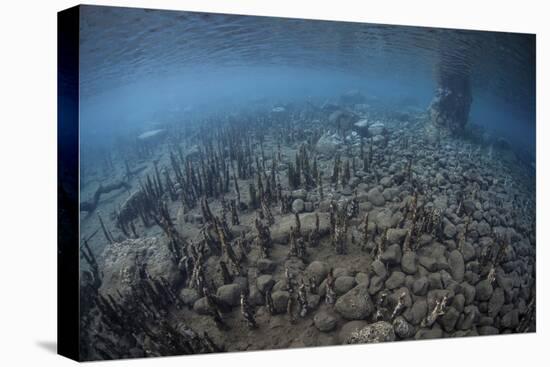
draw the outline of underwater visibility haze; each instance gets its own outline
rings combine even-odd
[[[80,92],[81,354],[88,360],[250,350],[529,332],[535,331],[535,171],[536,95],[535,35],[511,33],[92,6],[80,6]]]

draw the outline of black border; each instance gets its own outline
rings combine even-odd
[[[58,62],[58,129],[57,133],[58,141],[58,170],[57,174],[58,186],[58,228],[57,321],[57,354],[76,360],[80,360],[79,349],[79,198],[79,40],[80,8],[77,6],[58,13],[58,48],[57,52]]]

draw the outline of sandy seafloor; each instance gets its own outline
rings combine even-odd
[[[166,278],[178,300],[159,317],[173,325],[184,325],[201,335],[205,332],[223,352],[341,344],[347,343],[500,334],[534,330],[535,248],[535,176],[533,168],[519,160],[509,146],[477,139],[442,137],[436,143],[427,136],[423,127],[427,116],[421,112],[409,112],[398,117],[355,111],[365,123],[362,131],[348,130],[343,140],[330,119],[307,119],[297,114],[293,114],[294,124],[283,124],[275,111],[268,109],[261,115],[276,120],[260,132],[264,135],[263,148],[257,143],[258,129],[252,126],[241,135],[250,137],[254,156],[265,157],[265,173],[269,177],[273,158],[282,191],[292,197],[292,209],[298,211],[307,254],[302,259],[289,255],[289,234],[296,225],[294,213],[282,214],[278,203],[269,204],[275,222],[269,226],[273,244],[267,259],[261,259],[255,224],[258,212],[249,208],[238,210],[239,225],[231,225],[231,212],[227,218],[231,233],[235,234],[230,246],[241,256],[237,241],[242,233],[250,243],[241,277],[233,274],[231,284],[225,284],[219,268],[220,254],[206,254],[203,266],[205,276],[216,298],[233,305],[223,312],[224,328],[215,322],[199,291],[178,273],[167,250],[167,236],[158,225],[144,226],[138,217],[133,220],[139,239],[128,239],[119,228],[114,215],[131,194],[139,190],[147,175],[155,176],[153,160],[161,170],[166,168],[175,181],[169,154],[175,151],[174,139],[184,155],[190,154],[198,166],[195,152],[200,141],[190,135],[175,139],[170,126],[164,127],[169,133],[155,145],[149,157],[130,159],[131,169],[142,169],[126,181],[131,188],[116,190],[101,196],[98,207],[92,214],[81,212],[81,238],[97,233],[88,241],[97,259],[102,276],[99,294],[110,294],[121,302],[137,273],[136,258],[143,262],[150,276]],[[160,350],[149,337],[130,332],[124,336],[111,328],[96,306],[92,305],[83,330],[86,359],[134,357],[172,353],[177,349]],[[188,244],[202,241],[203,220],[200,203],[191,209],[184,209],[180,195],[173,201],[166,192],[163,197],[175,227]],[[323,199],[317,183],[312,187],[289,188],[288,162],[294,163],[301,146],[306,147],[311,165],[315,156],[322,175]],[[81,199],[90,198],[99,185],[126,178],[124,160],[113,153],[113,168],[88,167],[81,191]],[[349,205],[354,200],[359,210],[348,220],[344,254],[338,254],[333,245],[330,221],[330,204]],[[412,234],[409,245],[404,245],[413,222],[411,206],[415,199],[418,213],[440,213],[438,228],[427,232],[420,230]],[[308,284],[313,274],[318,285],[316,293],[307,288],[308,313],[301,318],[297,300],[300,281]],[[246,282],[249,286],[249,301],[257,328],[249,328],[241,313],[239,294]],[[350,180],[344,183],[331,181],[337,154],[343,163],[350,161]],[[332,267],[336,304],[326,303],[326,275]],[[249,204],[249,183],[257,183],[256,173],[252,178],[238,180],[242,202]],[[308,235],[315,227],[315,214],[320,218],[320,241],[314,248],[308,242]],[[207,198],[212,213],[219,218],[223,215],[219,196]],[[272,315],[265,306],[265,293],[258,289],[269,289],[277,310]],[[115,241],[110,245],[100,229],[98,211]],[[360,156],[361,134],[368,136],[363,139],[363,154],[370,163],[367,171]],[[433,323],[426,321],[443,300],[445,304]],[[223,195],[226,200],[236,199],[233,181],[228,192]],[[293,321],[287,311],[288,296],[294,299]],[[289,295],[286,269],[296,284]],[[366,242],[364,230],[365,216],[368,212],[369,221]],[[158,319],[151,319],[152,328],[159,324]],[[82,269],[89,268],[82,260]]]

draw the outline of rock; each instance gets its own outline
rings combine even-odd
[[[413,284],[412,291],[414,295],[419,296],[424,296],[427,294],[429,286],[429,282],[427,277],[423,276],[414,281]]]
[[[307,191],[304,189],[299,189],[291,192],[291,197],[294,199],[299,199],[306,200],[307,195]]]
[[[499,330],[496,328],[492,326],[482,326],[484,327],[479,327],[478,330],[479,335],[487,336],[492,335],[497,335],[499,334]]]
[[[241,286],[237,284],[227,284],[219,287],[216,294],[218,298],[227,304],[231,306],[238,306],[240,303],[240,298]]]
[[[519,313],[517,309],[513,309],[505,314],[502,318],[501,321],[501,326],[505,328],[512,329],[517,327],[519,323]]]
[[[470,243],[466,242],[463,247],[463,254],[464,262],[468,262],[474,259],[475,257],[475,249]]]
[[[210,311],[206,297],[203,297],[196,300],[193,306],[193,310],[200,315],[206,315],[210,314]]]
[[[445,331],[449,333],[453,331],[457,322],[459,318],[460,314],[454,307],[449,307],[446,311],[444,315],[440,316],[438,319],[438,321]]]
[[[316,151],[321,154],[325,155],[327,157],[331,157],[343,143],[341,139],[339,138],[337,134],[332,134],[326,133],[316,142]]]
[[[370,282],[368,290],[369,294],[373,295],[380,291],[383,288],[384,284],[384,278],[376,275],[375,276],[374,275],[370,281]]]
[[[407,274],[413,275],[416,274],[417,270],[417,259],[416,254],[412,251],[404,251],[406,252],[402,255],[401,262],[401,267],[403,271]]]
[[[305,208],[305,204],[303,200],[301,199],[295,199],[292,204],[292,211],[295,213],[301,213],[303,212]]]
[[[355,278],[351,276],[340,276],[336,278],[335,283],[335,290],[337,295],[339,296],[345,294],[355,286]]]
[[[257,262],[257,268],[259,273],[264,274],[270,274],[274,272],[276,268],[277,264],[273,261],[268,259],[263,258],[265,259],[259,259]]]
[[[276,291],[272,293],[272,297],[274,308],[276,313],[286,313],[287,309],[287,305],[289,297],[289,293],[286,291],[279,290],[281,291]]]
[[[439,339],[443,337],[443,333],[442,329],[437,326],[434,326],[434,327],[430,329],[427,328],[419,329],[415,335],[415,339],[417,340],[434,339]]]
[[[496,317],[500,311],[505,302],[505,297],[504,292],[502,288],[498,287],[493,292],[489,301],[488,306],[488,315],[491,317]]]
[[[382,135],[385,131],[385,126],[382,122],[378,121],[369,126],[368,131],[370,136]]]
[[[399,264],[401,261],[401,254],[402,256],[401,247],[399,244],[395,244],[390,246],[382,253],[381,257],[380,257],[382,261],[387,263],[391,265]]]
[[[352,334],[353,333],[363,328],[369,324],[366,321],[362,320],[353,320],[355,321],[350,321],[344,324],[341,329],[339,333],[339,339],[341,343],[345,343]]]
[[[326,311],[320,311],[315,314],[314,319],[314,323],[317,328],[321,331],[324,332],[328,332],[332,330],[336,327],[337,323],[337,318],[333,314]]]
[[[360,272],[356,274],[355,279],[356,283],[358,284],[362,284],[366,286],[370,285],[369,284],[370,278],[368,274],[366,273]]]
[[[377,260],[376,260],[371,263],[371,267],[375,274],[381,278],[385,278],[387,275],[387,271],[385,266],[381,261]]]
[[[441,273],[431,273],[428,275],[429,287],[429,288],[433,290],[435,289],[439,289],[443,288],[443,286],[441,278]]]
[[[288,245],[290,233],[290,229],[296,225],[294,213],[284,216],[271,227],[271,235],[273,242],[281,244]],[[301,234],[307,237],[311,231],[315,229],[316,213],[306,213],[300,215],[301,229]],[[322,237],[330,232],[330,222],[328,213],[318,213],[319,217],[319,232]]]
[[[493,287],[490,282],[490,281],[486,279],[481,281],[477,284],[475,288],[476,290],[476,300],[481,301],[488,301],[492,295],[493,291]]]
[[[200,298],[200,296],[196,290],[192,288],[184,288],[180,291],[179,296],[181,300],[185,305],[190,306],[192,307],[196,301]]]
[[[384,321],[378,321],[352,333],[352,334],[346,341],[347,344],[376,343],[381,342],[389,342],[395,340],[395,335],[393,326],[389,323]]]
[[[454,238],[457,232],[455,225],[451,222],[447,220],[446,219],[443,229],[443,233],[446,237],[446,238],[450,239]]]
[[[413,336],[415,332],[415,328],[409,323],[406,321],[404,317],[400,316],[397,316],[393,322],[394,331],[397,336],[402,339],[407,339]]]
[[[418,259],[419,264],[426,268],[429,272],[433,272],[437,270],[437,264],[436,259],[430,256],[419,256]]]
[[[274,278],[270,275],[262,275],[257,278],[256,283],[258,289],[261,293],[265,293],[267,291],[271,291],[275,283]]]
[[[304,210],[307,212],[312,212],[314,208],[313,205],[313,203],[308,201],[309,202],[305,202]]]
[[[336,278],[344,276],[352,276],[352,274],[348,268],[342,267],[336,267],[334,268],[333,269],[333,276]]]
[[[383,206],[385,203],[385,199],[382,193],[377,186],[374,188],[368,191],[367,196],[369,202],[376,206]]]
[[[310,309],[312,309],[312,310],[317,308],[319,304],[321,299],[320,295],[314,294],[309,293],[307,296],[307,302]]]
[[[264,296],[255,286],[251,286],[250,288],[249,301],[252,306],[258,306],[263,305],[265,304],[265,300]]]
[[[318,286],[325,279],[330,269],[326,263],[319,261],[314,261],[310,263],[306,269],[306,273],[309,278],[313,277],[314,276]]]
[[[162,237],[148,237],[150,238],[127,239],[121,242],[117,242],[106,245],[101,255],[103,260],[102,275],[102,281],[98,292],[103,296],[109,296],[129,302],[135,302],[132,287],[139,287],[135,281],[140,278],[140,267],[135,264],[139,263],[146,267],[148,275],[152,278],[158,280],[162,277],[172,288],[176,289],[182,278],[181,272],[174,263],[172,256]]]
[[[386,281],[385,284],[386,288],[392,290],[400,287],[404,284],[405,280],[405,274],[399,271],[394,271]]]
[[[454,280],[461,283],[464,279],[465,266],[463,256],[458,250],[453,250],[449,255],[448,259],[448,263],[450,268],[450,272]]]
[[[483,220],[477,224],[477,231],[479,235],[481,237],[489,235],[491,232],[491,228],[489,224],[484,220]]]
[[[476,293],[476,288],[470,284],[466,282],[462,282],[460,285],[461,285],[462,289],[465,299],[465,305],[469,305],[474,301]]]
[[[359,285],[354,288],[339,298],[338,299],[335,305],[336,311],[345,318],[349,320],[358,320],[367,318],[373,311],[374,307],[367,289],[364,285]]]
[[[407,321],[414,325],[419,325],[423,321],[427,314],[428,310],[427,300],[419,298],[413,304],[411,308],[407,309],[403,315]]]

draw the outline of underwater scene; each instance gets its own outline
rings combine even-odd
[[[80,352],[84,360],[92,360],[305,347],[536,332],[536,141],[536,37],[528,34],[126,8],[80,6]]]

